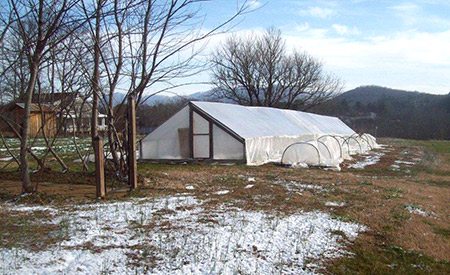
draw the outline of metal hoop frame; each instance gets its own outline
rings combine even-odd
[[[284,151],[283,152],[281,159],[281,163],[283,166],[283,161],[286,151],[291,147],[295,145],[300,145],[302,144],[311,146],[316,150],[318,158],[318,163],[320,164],[321,159],[320,156],[320,152],[319,150],[314,144],[310,143],[312,141],[307,141],[305,142],[297,142],[293,143],[286,147]]]
[[[363,134],[358,136],[367,143],[370,150],[372,150],[373,149],[369,141],[368,141],[366,136],[364,135],[366,134]]]
[[[367,139],[366,140],[368,143],[371,150],[373,149],[373,147],[371,143],[370,142],[374,143],[372,142],[375,142],[365,133],[360,136]]]
[[[332,137],[338,144],[340,151],[340,155],[341,159],[343,156],[343,152],[341,144],[337,138],[336,136],[332,135],[324,135],[322,136],[321,136],[317,139],[318,141],[322,138],[327,137]]]
[[[324,146],[328,152],[331,160],[332,158],[332,154],[328,146],[322,141],[320,139],[327,137],[330,137],[337,141],[340,149],[340,157],[343,158],[343,144],[347,144],[348,153],[350,156],[350,147],[349,142],[351,138],[358,144],[359,148],[359,153],[363,153],[362,147],[360,141],[357,139],[359,138],[368,144],[371,151],[374,147],[370,144],[369,137],[364,134],[355,133],[350,136],[346,138],[336,135],[323,135],[319,137],[316,141]],[[282,154],[281,161],[282,166],[283,164],[284,156],[289,148],[295,145],[307,145],[311,146],[316,150],[319,164],[321,163],[321,156],[320,151],[318,147],[311,143],[313,140],[302,142],[296,142],[291,144],[285,148]],[[341,142],[338,140],[340,139],[344,140]]]
[[[360,153],[362,153],[362,148],[360,143],[354,136],[358,134],[354,134],[352,135],[347,138],[346,138],[344,142],[347,143],[349,150],[348,148],[349,152],[350,155],[350,151],[349,140],[352,139],[356,141],[360,149]]]

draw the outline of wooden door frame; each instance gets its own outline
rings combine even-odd
[[[245,139],[240,136],[232,130],[216,119],[207,113],[191,102],[189,102],[189,130],[190,158],[194,160],[194,128],[193,130],[194,122],[194,112],[201,117],[206,120],[209,124],[209,159],[212,160],[214,159],[214,149],[213,126],[215,125],[222,130],[234,138],[238,141],[243,145],[243,152],[244,160],[246,160],[246,154]]]

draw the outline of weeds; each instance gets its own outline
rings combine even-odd
[[[432,258],[413,251],[408,251],[396,246],[380,246],[363,243],[359,241],[352,247],[353,257],[341,258],[335,261],[328,267],[328,271],[333,274],[420,274],[447,274],[450,269],[450,263],[447,261],[438,261]]]
[[[400,189],[396,187],[385,188],[386,195],[385,193],[385,199],[394,199],[401,198],[403,193],[404,192]]]

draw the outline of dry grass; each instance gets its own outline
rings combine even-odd
[[[374,273],[427,271],[433,273],[448,270],[450,257],[450,242],[449,238],[450,224],[450,155],[445,146],[450,147],[450,142],[435,148],[427,143],[417,143],[409,141],[384,140],[392,145],[378,163],[361,170],[344,168],[342,172],[337,172],[312,169],[288,169],[273,165],[257,167],[213,165],[201,164],[179,165],[143,163],[139,165],[139,172],[142,182],[139,190],[129,193],[126,188],[109,190],[108,199],[125,199],[131,196],[156,197],[183,193],[193,195],[206,202],[205,207],[216,208],[224,204],[248,210],[258,210],[285,215],[299,211],[320,210],[329,212],[339,219],[354,221],[368,226],[370,230],[360,236],[350,248],[356,255],[352,258],[345,258],[331,262],[327,268],[334,273],[364,273],[370,271],[371,266],[376,267]],[[57,180],[53,181],[49,175],[45,176],[46,181],[40,183],[41,203],[56,203],[66,204],[90,201],[94,198],[95,190],[90,177],[87,184],[82,184],[80,175],[75,179],[68,179],[74,174],[64,175],[59,174]],[[9,199],[20,192],[20,186],[13,174],[2,173],[0,177],[8,179],[1,182],[0,198]],[[419,162],[414,166],[393,170],[391,166],[399,160]],[[425,211],[430,215],[422,216],[408,211],[407,206],[413,205]],[[343,207],[327,207],[325,202],[344,202]],[[418,269],[413,266],[415,261],[425,266]],[[217,193],[225,190],[229,192],[225,194]],[[171,225],[167,224],[169,230]]]

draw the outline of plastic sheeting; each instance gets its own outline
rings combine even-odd
[[[233,137],[215,125],[213,127],[213,143],[214,159],[219,160],[244,160],[244,145]]]
[[[191,102],[196,106],[216,119],[240,136],[245,139],[249,139],[269,137],[296,137],[309,135],[319,137],[326,134],[349,136],[356,133],[338,118],[297,111],[273,108],[265,107],[249,107],[238,105],[221,103],[201,102]]]
[[[141,141],[141,153],[142,159],[182,159],[190,157],[185,155],[185,152],[190,150],[181,150],[184,146],[189,146],[189,141],[184,139],[189,139],[189,136],[181,139],[179,129],[184,129],[189,128],[189,106],[187,106],[181,110],[143,139]]]
[[[362,153],[377,147],[376,140],[373,136],[366,134],[360,136],[338,118],[296,111],[264,107],[248,107],[230,104],[205,102],[190,102],[194,106],[193,121],[193,147],[194,158],[210,158],[210,135],[212,135],[213,158],[219,160],[241,160],[245,159],[248,165],[259,165],[270,162],[282,162],[286,164],[304,163],[310,165],[333,167],[338,167],[343,160],[350,159],[352,155]],[[189,135],[181,135],[189,129],[189,106],[187,106],[142,140],[142,155],[144,159],[179,159],[188,158]],[[209,121],[197,113],[196,109],[213,121],[212,133],[210,134]],[[234,137],[230,133],[242,137],[243,143]]]
[[[191,102],[197,107],[227,127],[245,140],[245,152],[248,165],[259,165],[270,162],[281,162],[284,151],[291,145],[295,143],[312,142],[314,147],[307,145],[297,145],[292,147],[286,156],[290,163],[305,161],[308,165],[316,165],[336,167],[345,159],[349,159],[351,155],[364,152],[365,148],[361,148],[358,136],[355,132],[338,118],[296,111],[264,107],[248,107],[237,105],[221,103],[199,102]],[[320,162],[316,157],[318,149],[320,156]]]

